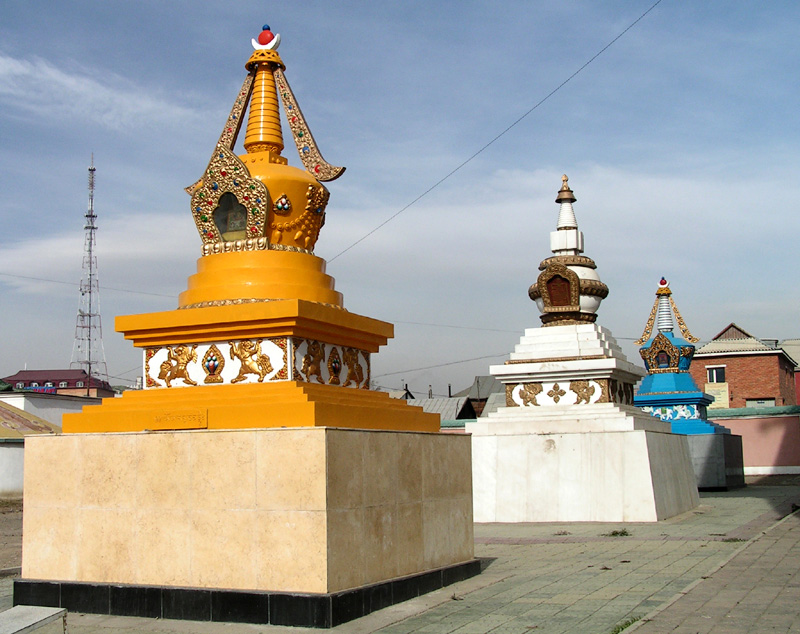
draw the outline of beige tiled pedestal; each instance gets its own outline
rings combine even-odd
[[[470,437],[429,433],[352,430],[329,428],[274,428],[253,430],[61,435],[26,439],[22,577],[29,579],[307,593],[330,593],[473,560],[473,532]]]

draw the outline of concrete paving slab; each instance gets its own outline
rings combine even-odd
[[[708,632],[800,631],[800,518],[791,514],[793,504],[800,506],[800,478],[784,478],[734,491],[703,493],[699,508],[666,521],[649,524],[632,523],[484,524],[475,526],[476,555],[483,559],[484,570],[481,575],[331,629],[333,633],[431,634],[460,633],[518,634],[571,632],[605,634],[631,618],[642,618],[625,629],[625,633]],[[70,631],[74,634],[144,633],[249,634],[296,634],[303,629],[240,624],[206,623],[70,614]],[[11,578],[0,579],[0,608],[11,606]]]

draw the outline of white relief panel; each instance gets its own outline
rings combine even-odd
[[[198,385],[269,382],[275,380],[287,380],[291,377],[286,364],[291,355],[270,339],[247,340],[193,344],[184,344],[145,351],[145,389],[172,387],[190,387]]]
[[[265,382],[293,380],[355,388],[369,388],[370,354],[361,350],[311,340],[287,338],[274,340],[257,339],[170,346],[144,350],[145,376],[145,389]]]
[[[590,404],[598,402],[602,395],[602,387],[595,381],[577,381],[547,382],[535,384],[518,384],[512,389],[511,396],[514,403],[521,407],[554,406],[561,406],[581,404]]]
[[[295,357],[294,366],[296,379],[312,383],[329,384],[353,388],[367,388],[369,384],[369,354],[361,350],[321,342],[314,340],[296,339],[295,344]]]

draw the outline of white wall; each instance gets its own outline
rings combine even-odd
[[[100,404],[101,398],[92,398],[34,393],[0,392],[0,401],[37,416],[60,427],[62,423],[62,417],[63,413],[80,412],[84,405]]]
[[[23,466],[24,444],[21,440],[16,442],[0,442],[0,498],[4,499],[15,498],[22,498],[23,492]]]

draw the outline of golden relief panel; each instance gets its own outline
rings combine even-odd
[[[506,385],[506,406],[511,407],[530,407],[534,406],[538,407],[540,404],[537,400],[537,396],[542,393],[543,387],[541,383],[521,383],[513,385]]]
[[[325,360],[325,349],[324,344],[314,340],[308,340],[306,343],[306,350],[302,357],[301,373],[307,382],[311,382],[315,378],[318,383],[325,383],[322,374],[322,370]]]
[[[680,351],[663,333],[659,332],[653,340],[649,347],[645,349],[640,349],[640,355],[645,362],[648,372],[653,373],[671,373],[678,372],[680,357]]]
[[[613,402],[613,398],[610,391],[609,380],[607,379],[599,379],[595,381],[599,386],[601,391],[600,396],[597,401],[599,403],[608,403]]]
[[[343,362],[347,370],[342,387],[352,386],[357,388],[362,386],[365,382],[365,376],[363,367],[359,360],[360,350],[348,346],[343,349]]]
[[[600,383],[603,391],[601,398],[598,402],[608,402],[626,405],[633,405],[634,394],[635,390],[633,384],[621,382],[614,379],[601,379],[597,382]]]
[[[670,294],[670,304],[683,337],[686,340],[690,343],[697,343],[700,339],[693,336],[689,330],[676,305],[672,296]]]
[[[198,384],[189,376],[189,364],[196,363],[198,358],[197,351],[197,344],[191,345],[180,344],[176,346],[166,348],[167,352],[167,358],[160,364],[159,369],[158,379],[163,380],[167,388],[171,387],[171,382],[175,380],[182,380],[186,385],[195,386]]]
[[[304,212],[294,219],[282,221],[276,216],[270,223],[270,233],[271,249],[276,250],[297,250],[302,252],[313,253],[313,249],[325,220],[325,209],[331,193],[322,185],[309,185],[306,193],[307,203]]]
[[[158,348],[147,348],[144,352],[144,363],[145,385],[146,388],[157,387],[160,385],[150,376],[150,361],[155,354],[158,350]]]
[[[576,394],[577,398],[575,404],[579,404],[584,403],[589,404],[593,395],[594,395],[596,388],[587,380],[576,380],[570,382],[569,389]]]
[[[289,380],[289,375],[288,371],[289,363],[289,342],[288,338],[280,338],[273,340],[274,342],[283,353],[283,365],[274,377],[278,380]]]
[[[337,347],[334,346],[331,350],[328,356],[327,367],[329,376],[328,383],[334,385],[340,385],[340,378],[339,378],[342,368],[341,358]]]
[[[292,91],[280,67],[273,71],[277,91],[281,98],[293,137],[299,154],[305,168],[310,173],[319,181],[330,181],[336,179],[345,171],[344,167],[333,166],[323,158],[319,150]]]
[[[199,185],[193,189],[191,201],[192,213],[204,246],[204,253],[247,250],[266,248],[265,230],[268,211],[271,205],[268,190],[260,180],[251,177],[247,167],[233,151],[225,147],[218,146]]]
[[[560,387],[558,383],[554,383],[552,388],[546,393],[555,403],[558,403],[562,397],[566,395],[566,392]]]
[[[202,365],[206,375],[203,383],[210,384],[222,383],[223,379],[221,373],[225,365],[225,361],[224,356],[216,345],[212,344],[203,357],[202,361]]]
[[[511,407],[519,406],[526,407],[533,406],[540,407],[588,404],[610,401],[608,381],[602,378],[597,380],[576,380],[568,382],[543,383],[539,382],[531,383],[522,383],[506,386],[506,406]]]
[[[543,391],[542,383],[528,383],[521,386],[519,393],[523,406],[540,406],[536,399],[537,395]]]
[[[567,266],[579,266],[593,269],[597,268],[596,264],[590,257],[579,255],[557,255],[544,259],[539,265],[539,270],[544,271],[550,264],[555,263],[561,264]]]
[[[289,364],[294,368],[294,380],[360,389],[369,389],[370,379],[370,354],[363,350],[345,346],[336,346],[315,340],[299,339],[293,339],[293,352],[294,362]]]
[[[642,335],[638,340],[634,341],[634,345],[642,345],[648,340],[651,335],[657,313],[658,303],[658,296],[653,305]]]
[[[275,341],[258,339],[188,344],[145,349],[145,389],[164,388],[193,387],[199,385],[217,385],[278,380],[279,369],[286,369],[286,353]]]
[[[552,262],[538,277],[536,283],[530,287],[529,292],[531,299],[542,299],[545,312],[577,311],[580,307],[580,281],[576,273],[558,262]]]
[[[250,376],[258,376],[258,382],[263,382],[265,377],[274,372],[273,367],[268,356],[262,352],[261,347],[263,339],[259,339],[254,342],[249,340],[244,340],[236,342],[232,341],[229,342],[229,352],[231,360],[238,359],[240,363],[239,371],[236,377],[231,380],[231,384],[245,381]]]

